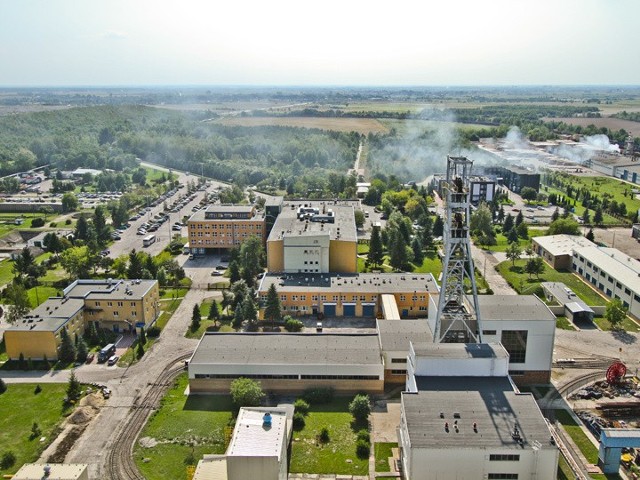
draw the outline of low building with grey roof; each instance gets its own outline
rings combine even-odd
[[[283,274],[279,275],[269,274],[264,276],[258,288],[258,293],[260,300],[260,319],[264,317],[264,308],[269,288],[274,285],[280,297],[284,313],[292,315],[319,315],[329,317],[363,317],[376,318],[382,311],[382,296],[393,295],[401,318],[428,317],[430,295],[438,292],[438,287],[432,273],[404,273],[306,274]]]
[[[595,246],[594,243],[582,236],[574,235],[558,234],[560,235],[552,235],[536,237],[532,237],[532,244],[534,251],[555,269],[570,269],[572,264],[572,255],[575,248],[590,246]]]
[[[340,392],[354,392],[359,391],[382,392],[384,380],[383,364],[377,334],[273,333],[206,333],[200,341],[188,365],[190,392],[228,392],[231,380],[242,377],[260,380],[263,390],[283,392],[299,392],[311,387],[331,387]]]

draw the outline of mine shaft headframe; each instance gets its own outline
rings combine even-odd
[[[468,186],[468,181],[471,176],[473,161],[463,156],[455,156],[447,155],[447,163],[446,182],[448,187],[452,192],[463,193]]]

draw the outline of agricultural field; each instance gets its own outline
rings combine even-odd
[[[606,127],[613,131],[623,129],[630,133],[635,137],[640,136],[640,123],[638,122],[610,117],[602,117],[600,118],[554,118],[552,119],[548,118],[545,120],[561,121],[567,124],[578,125],[585,127],[589,125],[594,125],[597,127]]]
[[[255,127],[264,126],[284,126],[349,132],[354,131],[362,134],[375,133],[387,133],[388,129],[385,125],[376,119],[368,118],[334,118],[312,117],[227,117],[217,122],[226,125]]]

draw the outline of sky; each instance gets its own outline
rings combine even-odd
[[[591,85],[595,84],[640,85],[640,0],[424,0],[418,1],[292,0],[0,0],[0,86],[256,85]]]

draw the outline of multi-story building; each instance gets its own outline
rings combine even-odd
[[[354,211],[354,202],[324,201],[319,202],[303,201],[286,203],[276,221],[267,240],[267,269],[273,273],[357,273],[357,235]]]
[[[191,253],[201,255],[223,251],[231,249],[239,245],[250,236],[258,236],[264,243],[266,236],[266,220],[265,215],[257,211],[254,205],[212,205],[207,208],[194,213],[187,222],[189,242]]]
[[[505,186],[510,190],[516,193],[520,193],[521,189],[525,187],[530,187],[537,191],[540,189],[540,174],[523,167],[509,165],[511,166],[499,166],[485,167],[484,171],[488,175],[495,176],[498,183]]]
[[[572,270],[579,275],[609,298],[615,298],[620,299],[624,306],[629,309],[629,313],[635,317],[640,319],[640,262],[634,258],[627,255],[617,249],[593,246],[574,248]]]
[[[155,322],[159,314],[159,288],[156,280],[109,280],[77,280],[63,290],[63,296],[50,298],[26,315],[5,331],[4,336],[7,353],[10,359],[18,359],[21,353],[25,358],[38,360],[45,358],[52,360],[58,359],[58,351],[61,341],[61,332],[64,327],[71,338],[82,335],[90,321],[98,328],[105,328],[116,332],[133,330],[137,328],[147,328]]]
[[[493,200],[497,192],[496,180],[482,176],[471,176],[469,179],[469,199],[470,203],[476,206],[483,202],[488,203]],[[442,186],[446,181],[444,174],[434,175],[432,186],[437,190],[439,195],[443,196]]]
[[[269,274],[264,276],[258,289],[260,304],[260,319],[264,314],[264,306],[270,286],[274,284],[279,294],[284,314],[293,315],[316,315],[321,314],[328,317],[367,317],[374,318],[382,315],[384,295],[394,296],[397,310],[402,318],[413,317],[428,317],[430,295],[439,291],[432,274],[394,273],[385,274],[367,273],[346,275],[334,274],[303,273],[278,275]]]

